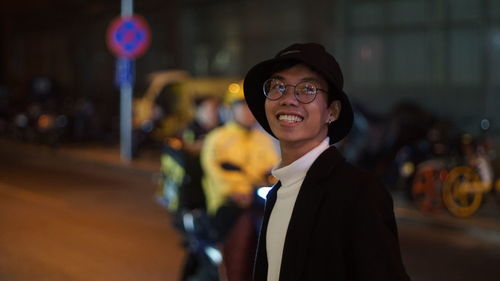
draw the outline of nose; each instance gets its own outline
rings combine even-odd
[[[295,95],[295,89],[293,86],[289,86],[287,85],[285,89],[285,92],[283,96],[280,100],[280,104],[283,105],[287,105],[291,104],[292,105],[296,105],[299,103]]]

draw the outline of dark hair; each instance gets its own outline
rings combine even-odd
[[[321,76],[326,81],[328,81],[321,72],[314,68],[298,60],[292,59],[283,61],[277,63],[271,67],[269,73],[267,73],[268,78],[269,77],[274,73],[282,71],[293,67],[299,64],[302,64],[306,66],[314,72]],[[332,102],[339,99],[337,91],[335,87],[329,82],[326,83],[328,83],[327,106],[330,106]]]

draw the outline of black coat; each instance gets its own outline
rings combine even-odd
[[[312,165],[307,173],[297,198],[292,214],[285,240],[279,281],[296,281],[303,280],[314,281],[327,280],[384,281],[409,280],[401,259],[396,225],[393,210],[392,198],[386,189],[373,175],[346,162],[333,145],[320,155]],[[268,221],[275,202],[280,183],[277,183],[268,195],[264,220],[260,236],[254,272],[254,281],[267,281],[266,233]]]

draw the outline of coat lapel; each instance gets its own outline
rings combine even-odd
[[[254,267],[253,280],[267,280],[267,273],[268,263],[267,259],[266,238],[267,228],[271,212],[276,201],[277,197],[277,191],[281,185],[281,182],[276,183],[268,194],[266,200],[263,223],[260,232],[255,263]]]
[[[280,281],[286,281],[299,280],[308,256],[308,245],[307,241],[309,241],[313,230],[317,215],[316,215],[321,205],[324,194],[330,186],[321,185],[321,180],[331,174],[336,165],[344,161],[342,157],[335,147],[331,146],[317,158],[308,171],[300,190],[293,210],[292,215],[285,239],[280,275]],[[256,279],[260,281],[266,279]],[[267,259],[266,261],[266,269],[267,267]]]

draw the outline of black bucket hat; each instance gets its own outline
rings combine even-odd
[[[276,66],[289,61],[293,61],[307,65],[317,72],[322,75],[329,84],[329,95],[333,95],[333,100],[340,100],[341,104],[341,111],[338,119],[330,124],[328,130],[328,135],[330,138],[330,143],[333,144],[343,139],[349,132],[352,126],[353,120],[353,111],[347,95],[343,90],[343,76],[340,68],[334,57],[326,51],[322,45],[315,43],[298,44],[298,43],[290,46],[281,51],[273,58],[259,63],[249,70],[244,79],[244,94],[248,105],[253,114],[262,127],[270,134],[275,137],[270,127],[266,117],[264,105],[266,97],[263,92],[263,84],[276,70]]]

